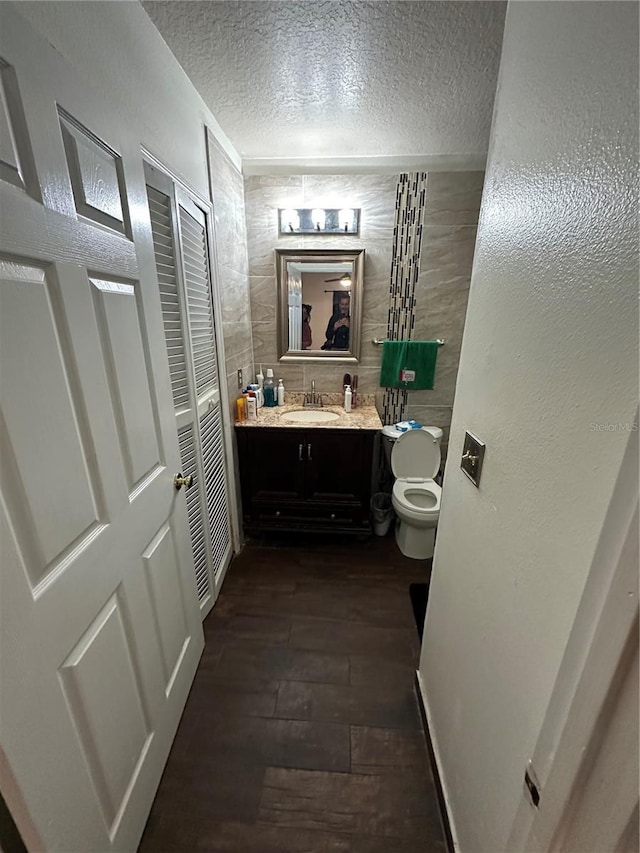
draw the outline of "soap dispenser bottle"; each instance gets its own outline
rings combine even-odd
[[[278,384],[277,391],[277,406],[283,406],[285,401],[285,390],[282,379],[280,379]]]
[[[351,412],[352,406],[352,390],[350,385],[347,385],[345,389],[344,398],[344,406],[345,412]]]

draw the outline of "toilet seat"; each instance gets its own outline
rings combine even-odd
[[[410,478],[411,482],[406,479],[399,479],[395,481],[392,492],[392,502],[396,509],[404,516],[413,521],[425,523],[431,522],[436,523],[440,512],[441,496],[441,487],[432,479],[416,482],[414,478]]]

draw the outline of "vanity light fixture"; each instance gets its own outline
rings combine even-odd
[[[278,209],[279,232],[281,235],[300,234],[328,234],[335,235],[342,234],[355,235],[359,234],[360,216],[360,209],[348,208],[339,209],[316,208],[312,209]]]

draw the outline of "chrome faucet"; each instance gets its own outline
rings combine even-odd
[[[311,392],[304,395],[303,404],[304,407],[323,407],[323,403],[322,398],[320,394],[316,394],[315,387],[315,379],[312,379],[311,384]]]

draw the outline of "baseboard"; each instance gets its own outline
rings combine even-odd
[[[431,734],[426,702],[423,692],[423,688],[419,672],[415,673],[415,686],[421,717],[423,729],[425,736],[431,768],[434,780],[442,824],[448,853],[459,853],[459,849],[449,816],[449,812],[445,790],[443,786],[439,763]]]

